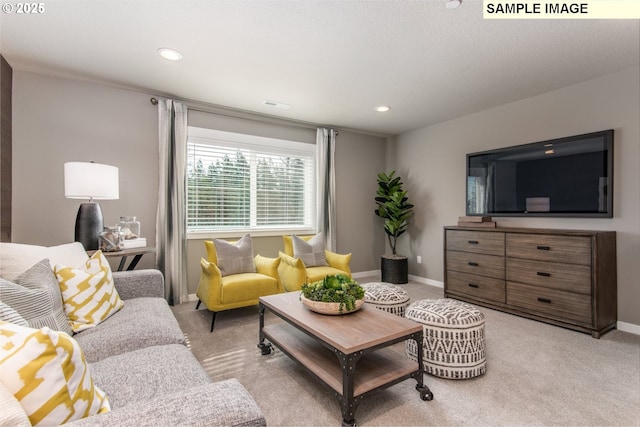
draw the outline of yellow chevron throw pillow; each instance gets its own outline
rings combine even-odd
[[[0,321],[0,381],[15,397],[20,403],[32,425],[57,425],[110,411],[110,406],[106,395],[94,383],[83,353],[77,342],[64,332],[54,331],[47,327],[35,329]]]
[[[57,264],[54,269],[61,291],[64,304],[64,309],[71,323],[72,331],[77,332],[94,327],[122,308],[124,304],[119,295],[114,285],[110,266],[106,258],[101,251],[97,251],[81,268],[64,267]]]

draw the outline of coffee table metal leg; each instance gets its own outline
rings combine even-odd
[[[418,370],[415,377],[417,381],[416,388],[419,391],[421,399],[425,401],[431,401],[433,398],[433,394],[430,390],[428,386],[424,385],[423,349],[423,332],[421,331],[411,335],[410,338],[415,340],[417,345]]]
[[[340,403],[343,417],[342,426],[355,426],[355,412],[360,399],[354,398],[354,376],[356,364],[357,362],[364,353],[363,351],[350,354],[345,354],[334,348],[334,351],[338,357],[341,365],[343,380],[343,391],[342,396],[338,396]]]
[[[265,336],[263,331],[264,325],[265,305],[261,302],[259,302],[259,342],[257,346],[261,351],[261,355],[266,355],[271,354],[272,348],[272,344],[267,342],[265,345]]]

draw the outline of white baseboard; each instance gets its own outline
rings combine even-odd
[[[441,288],[445,287],[443,282],[418,276],[410,275],[409,276],[410,280],[425,284],[436,287]]]
[[[188,294],[187,297],[187,301],[185,302],[189,302],[198,301],[198,296],[197,298],[196,294]]]
[[[358,279],[368,277],[375,276],[379,277],[381,275],[381,271],[379,270],[373,270],[369,271],[357,272],[352,272],[352,276],[354,279]]]
[[[637,335],[640,335],[640,325],[617,321],[617,329],[621,331],[626,332]]]

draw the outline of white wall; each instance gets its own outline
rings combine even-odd
[[[640,69],[636,67],[631,69],[443,123],[399,135],[397,139],[397,169],[405,179],[411,200],[416,206],[416,214],[407,238],[399,240],[400,252],[410,257],[410,274],[443,281],[443,226],[455,224],[459,216],[465,215],[465,157],[467,153],[608,129],[615,129],[614,182],[614,217],[610,219],[530,218],[495,218],[499,226],[607,230],[617,230],[618,282],[618,320],[640,326],[640,283],[639,279],[640,239]],[[415,263],[417,254],[422,256],[423,264]]]

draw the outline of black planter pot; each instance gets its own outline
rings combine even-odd
[[[404,284],[408,283],[408,258],[400,256],[381,256],[381,281],[394,284]]]

